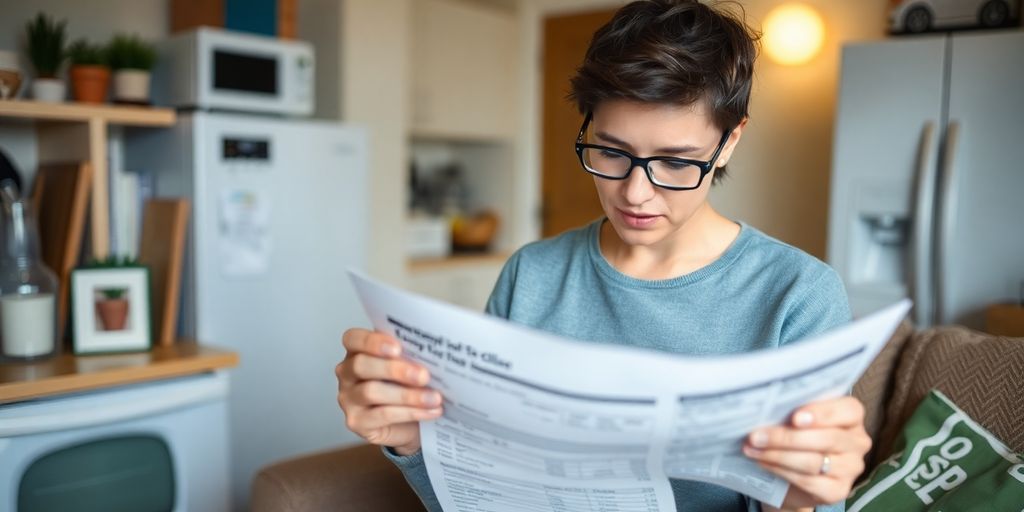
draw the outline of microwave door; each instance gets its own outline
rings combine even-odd
[[[249,54],[227,49],[215,49],[213,53],[212,74],[212,90],[218,94],[237,95],[244,98],[259,98],[272,99],[278,97],[281,93],[279,65],[279,60],[275,57],[256,54]]]

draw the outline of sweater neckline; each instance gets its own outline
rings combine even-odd
[[[749,243],[753,235],[753,228],[742,221],[737,222],[740,226],[740,232],[736,238],[717,259],[705,266],[692,272],[668,279],[656,280],[649,280],[636,278],[623,273],[610,264],[601,252],[599,239],[602,224],[608,219],[602,217],[591,223],[587,229],[587,251],[591,261],[597,271],[612,281],[631,288],[652,288],[656,289],[677,287],[699,282],[723,271],[736,262]]]

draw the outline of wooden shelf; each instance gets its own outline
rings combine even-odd
[[[100,105],[69,102],[61,103],[53,103],[23,100],[0,100],[0,117],[17,118],[36,120],[72,122],[88,122],[95,119],[99,119],[110,125],[135,126],[172,126],[176,120],[176,113],[173,109],[101,104]]]
[[[0,363],[0,404],[55,395],[93,390],[132,383],[169,378],[236,366],[239,359],[237,353],[187,341],[180,341],[172,346],[156,346],[150,352],[109,355],[76,356],[72,354],[62,354],[54,358],[38,362],[18,363]]]
[[[500,252],[476,253],[456,253],[444,258],[410,259],[407,264],[407,270],[414,273],[419,272],[462,267],[462,266],[496,264],[503,264],[512,254],[506,251],[498,251]]]
[[[20,100],[0,100],[0,119],[17,119],[35,121],[38,159],[39,164],[56,163],[87,162],[91,165],[92,177],[90,204],[91,231],[90,236],[93,257],[101,260],[109,253],[108,166],[107,145],[109,126],[165,127],[172,126],[176,121],[176,113],[173,109],[101,104],[87,104],[70,102],[54,103]]]

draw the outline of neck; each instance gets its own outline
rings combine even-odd
[[[689,219],[657,244],[646,246],[631,246],[623,243],[610,223],[606,221],[601,226],[599,244],[602,254],[611,265],[622,273],[635,278],[649,280],[664,280],[688,274],[705,267],[717,260],[728,248],[740,233],[739,225],[721,215],[705,202]]]

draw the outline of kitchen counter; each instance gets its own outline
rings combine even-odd
[[[238,353],[184,340],[169,346],[157,346],[147,352],[119,354],[77,356],[68,352],[53,358],[37,362],[0,363],[0,404],[76,392],[88,391],[127,384],[181,376],[237,366],[239,360]]]

